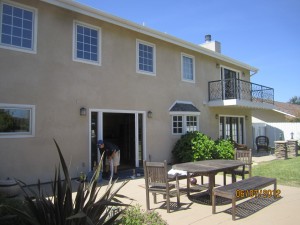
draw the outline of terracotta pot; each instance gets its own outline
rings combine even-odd
[[[20,194],[21,190],[21,189],[18,183],[15,179],[11,179],[1,180],[0,178],[0,196],[5,197],[14,197]]]

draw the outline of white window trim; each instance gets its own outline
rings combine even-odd
[[[191,83],[195,83],[195,73],[196,75],[195,66],[195,57],[192,55],[187,54],[185,53],[181,53],[181,77],[182,81]],[[188,79],[184,78],[184,70],[183,61],[183,57],[187,57],[192,59],[193,65],[193,80]]]
[[[101,28],[97,26],[92,25],[87,23],[76,20],[74,20],[73,23],[73,61],[78,62],[94,65],[101,66],[102,62],[101,46],[102,44],[102,35]],[[98,62],[94,61],[87,60],[79,58],[77,58],[76,53],[77,48],[76,46],[77,44],[76,39],[77,41],[76,25],[81,25],[89,28],[94,29],[98,31],[98,54],[99,52],[98,58]]]
[[[19,3],[14,2],[9,0],[4,0],[0,2],[0,39],[2,35],[2,12],[3,4],[8,4],[28,10],[33,11],[34,21],[33,30],[34,28],[33,35],[33,44],[32,49],[28,49],[19,47],[17,46],[8,45],[2,44],[0,41],[0,48],[11,50],[19,51],[21,52],[35,54],[37,53],[37,30],[38,12],[37,8],[35,8]]]
[[[136,73],[143,74],[147,75],[156,76],[156,45],[152,43],[147,42],[139,39],[136,39]],[[139,69],[139,43],[153,47],[153,72],[150,72],[142,70]]]
[[[176,111],[174,112],[170,112],[170,115],[175,116],[173,115],[188,116],[199,116],[200,114],[200,112],[194,112],[180,111]]]
[[[179,112],[175,113],[171,113],[170,115],[172,116],[171,121],[172,119],[172,135],[182,135],[187,133],[187,116],[196,116],[197,126],[196,125],[196,130],[199,131],[199,115],[201,114],[197,113],[197,114],[189,112],[185,112],[184,114],[182,113],[178,113]],[[174,133],[173,120],[173,116],[182,116],[183,118],[182,122],[183,124],[182,129],[182,133]]]
[[[31,105],[13,104],[8,104],[0,103],[0,108],[12,108],[25,109],[29,109],[30,111],[30,132],[26,133],[19,133],[11,134],[13,133],[1,134],[0,132],[0,138],[22,138],[35,137],[35,105]]]

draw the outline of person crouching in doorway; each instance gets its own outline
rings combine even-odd
[[[117,178],[118,174],[118,167],[120,164],[120,148],[116,145],[107,141],[99,140],[98,143],[99,148],[100,152],[105,152],[105,161],[104,163],[106,167],[105,168],[105,172],[103,173],[103,177],[106,178]],[[110,170],[110,175],[109,173]]]

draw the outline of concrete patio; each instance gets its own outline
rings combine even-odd
[[[281,197],[275,200],[272,198],[248,198],[237,202],[237,220],[232,222],[231,209],[231,203],[225,204],[217,205],[217,214],[212,214],[212,206],[207,204],[203,201],[196,201],[189,199],[184,191],[181,194],[180,199],[181,203],[179,208],[176,207],[176,197],[171,197],[171,212],[167,213],[165,201],[161,195],[158,195],[158,203],[154,205],[152,196],[150,193],[150,207],[161,215],[164,220],[168,222],[169,225],[207,225],[218,224],[227,225],[236,224],[251,225],[255,224],[258,225],[262,224],[267,225],[281,225],[285,224],[294,225],[298,225],[300,220],[300,188],[278,185],[277,187],[281,192]],[[139,204],[145,211],[146,207],[146,197],[144,177],[137,177],[131,180],[120,190],[119,194],[127,197],[126,199],[122,198],[120,200],[125,203],[133,205]],[[261,162],[275,159],[275,155],[259,155],[253,157],[254,166]],[[216,184],[223,185],[223,175],[219,173],[216,177]],[[106,185],[108,184],[108,180],[103,180],[100,184],[101,188],[100,193],[105,190]],[[186,187],[186,180],[180,180],[180,188],[184,190]],[[46,184],[42,187],[51,193],[49,184]],[[125,180],[120,180],[115,184],[114,189],[124,181]],[[75,191],[78,183],[77,183],[73,181]],[[231,180],[229,176],[226,183],[230,183]],[[272,189],[274,186],[270,186],[264,189]],[[205,176],[204,183],[208,181]],[[200,178],[197,178],[199,183]]]
[[[194,202],[188,199],[186,194],[182,193],[180,198],[181,202],[180,208],[173,207],[170,213],[167,212],[162,196],[158,196],[158,203],[154,205],[152,195],[150,195],[150,207],[163,216],[161,217],[171,225],[194,225],[199,224],[203,225],[220,224],[262,224],[266,225],[285,224],[293,225],[299,224],[300,218],[300,188],[278,185],[278,189],[280,189],[282,198],[274,200],[271,198],[261,199],[249,198],[237,202],[237,220],[232,222],[231,213],[231,204],[217,206],[217,214],[212,214],[212,206]],[[141,205],[143,209],[146,209],[146,197],[144,185],[144,178],[131,179],[120,191],[119,193],[133,199],[131,200],[126,200],[122,199],[123,202],[130,203],[133,205],[137,204]],[[222,184],[223,180],[223,176],[217,174],[216,179],[216,183]],[[186,186],[186,180],[180,180],[180,187],[183,188]],[[176,204],[176,197],[171,198],[171,203]],[[274,188],[271,185],[270,189]]]
[[[190,200],[183,191],[180,198],[181,204],[180,208],[172,207],[170,213],[167,213],[165,202],[162,196],[158,195],[158,203],[154,205],[152,195],[150,195],[150,207],[161,215],[163,219],[167,221],[169,225],[203,225],[220,224],[224,225],[231,224],[241,224],[245,225],[249,224],[280,225],[286,224],[293,225],[299,224],[300,218],[300,188],[278,185],[277,187],[281,192],[281,198],[275,200],[272,198],[259,199],[253,198],[248,198],[237,202],[237,220],[232,222],[231,211],[231,203],[217,206],[217,214],[212,214],[212,209],[211,205],[199,203]],[[130,198],[132,200],[126,200],[122,199],[123,202],[130,203],[133,205],[137,204],[141,205],[144,210],[146,209],[146,195],[144,185],[145,185],[144,178],[140,176],[140,178],[131,179],[120,191],[119,193]],[[268,161],[276,159],[274,155],[257,155],[253,157],[254,166],[263,161]],[[223,176],[218,174],[216,177],[216,184],[223,184]],[[186,188],[186,180],[180,180],[180,188]],[[171,199],[171,205],[176,206],[176,196]],[[228,177],[226,181],[230,183],[230,178]],[[271,186],[264,189],[271,189],[274,187]],[[207,182],[207,178],[204,178],[204,182]],[[198,182],[201,180],[198,177]],[[117,185],[121,182],[120,180]]]

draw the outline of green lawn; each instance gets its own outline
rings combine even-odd
[[[261,176],[277,178],[278,185],[279,184],[290,186],[300,187],[300,156],[298,156],[298,157],[290,159],[284,160],[275,160],[268,162],[263,162],[253,167],[252,172],[253,172],[252,176]]]

